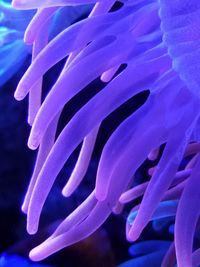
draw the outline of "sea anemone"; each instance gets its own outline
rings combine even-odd
[[[127,240],[132,241],[137,240],[144,228],[152,218],[175,215],[175,245],[170,251],[176,250],[177,263],[179,267],[187,267],[192,266],[193,239],[198,221],[200,210],[198,204],[200,200],[198,173],[200,168],[199,147],[199,72],[199,42],[200,38],[199,17],[200,3],[196,0],[135,0],[121,1],[120,8],[113,9],[116,0],[28,0],[13,0],[13,7],[20,9],[38,9],[25,34],[25,40],[30,43],[37,41],[41,44],[29,68],[19,83],[15,95],[16,100],[21,100],[29,93],[31,98],[29,122],[32,126],[28,144],[31,149],[39,148],[37,160],[34,171],[22,209],[27,215],[27,229],[30,234],[36,233],[38,229],[39,219],[43,206],[55,180],[71,153],[83,142],[77,163],[62,193],[66,196],[70,196],[80,184],[87,170],[100,126],[106,117],[132,97],[145,90],[149,89],[149,96],[146,102],[135,112],[125,119],[113,133],[103,148],[97,171],[95,189],[81,205],[61,223],[52,235],[43,243],[30,252],[30,257],[34,260],[40,260],[65,247],[84,239],[100,227],[112,212],[119,212],[120,202],[128,202],[127,198],[132,199],[143,196],[141,204],[133,209],[137,211],[132,217],[132,221],[127,220]],[[59,7],[73,6],[86,4],[95,4],[88,18],[82,20],[65,29],[48,43],[48,30],[50,26],[50,18]],[[67,124],[57,138],[55,137],[59,117],[65,105],[95,79],[100,77],[104,84],[104,88],[94,95],[86,104],[81,107]],[[36,85],[41,82],[45,73],[58,62],[66,58],[66,62],[57,80],[40,107],[41,89],[35,89]],[[150,171],[152,176],[149,181],[134,188],[134,174],[147,158],[152,159],[158,158],[159,152],[161,156],[156,167]],[[194,156],[188,165],[184,164],[184,158],[189,155]]]

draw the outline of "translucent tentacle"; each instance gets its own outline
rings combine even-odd
[[[134,222],[133,227],[131,232],[130,230],[130,237],[134,240],[137,238],[144,227],[148,222],[147,216],[149,219],[154,209],[161,198],[163,193],[167,190],[173,178],[183,156],[184,151],[193,127],[193,123],[195,123],[194,119],[192,114],[192,116],[188,112],[189,118],[183,119],[182,126],[179,125],[183,132],[187,132],[185,137],[181,135],[177,134],[170,138],[167,144],[160,162],[159,163],[157,170],[152,178],[143,198],[138,214]],[[172,150],[175,156],[171,157]]]
[[[182,155],[179,150],[183,147],[184,143],[182,140],[182,136],[177,136],[176,139],[172,138],[167,144],[166,148],[159,164],[157,170],[151,179],[143,198],[142,203],[138,212],[137,216],[129,233],[129,240],[136,240],[144,228],[147,224],[149,220],[152,215],[153,210],[157,204],[161,200],[163,193],[167,190],[171,183],[172,178],[177,170],[179,165],[182,158]],[[171,159],[171,151],[176,151],[175,153],[177,160],[175,161]],[[181,140],[178,147],[177,142]],[[149,197],[147,201],[147,196]],[[180,158],[177,156],[180,155]]]
[[[143,195],[149,183],[148,181],[130,189],[124,193],[122,195],[119,200],[120,200],[121,203],[125,204],[134,200],[139,197]],[[191,170],[186,170],[178,172],[177,172],[171,185],[173,186],[177,184],[178,184],[183,181],[190,176],[191,172]]]
[[[69,197],[77,188],[81,182],[85,175],[87,171],[90,161],[95,144],[97,136],[99,129],[99,127],[97,127],[93,130],[85,137],[76,165],[67,183],[64,188],[63,187],[62,193],[64,196]]]
[[[54,14],[58,9],[58,7],[52,7],[50,8],[45,8],[39,9],[29,24],[26,30],[24,35],[24,39],[25,43],[29,44],[33,44],[33,43],[37,36],[40,31],[48,21]],[[37,38],[41,38],[41,35],[40,37]]]
[[[28,211],[30,200],[35,187],[36,182],[39,174],[44,163],[54,143],[58,120],[60,116],[60,114],[59,113],[51,123],[48,128],[44,136],[38,151],[37,157],[33,173],[29,184],[28,189],[26,193],[24,201],[21,208],[24,213],[27,213]]]
[[[170,246],[167,252],[164,257],[164,259],[163,259],[161,267],[174,267],[174,266],[176,262],[175,246],[174,241]]]
[[[107,192],[106,199],[109,203],[116,202],[124,191],[125,191],[133,175],[139,166],[143,163],[147,156],[150,150],[155,146],[160,144],[165,141],[166,136],[165,132],[155,126],[156,127],[151,127],[148,131],[144,131],[144,126],[149,125],[142,122],[140,126],[141,118],[145,116],[144,114],[148,113],[151,103],[149,102],[147,106],[137,112],[123,123],[115,132],[112,137],[109,141],[105,148],[109,150],[115,158],[117,158],[116,162],[112,168],[112,173],[108,168],[109,175],[106,176],[109,178],[109,186]],[[135,125],[135,127],[130,128],[130,125]],[[131,162],[126,160],[131,157]],[[155,134],[157,137],[155,141]],[[137,140],[140,139],[141,143]],[[120,144],[118,148],[118,143]],[[124,149],[121,148],[124,146]]]
[[[192,257],[193,239],[196,226],[200,213],[198,204],[200,200],[200,192],[198,184],[199,184],[199,174],[200,162],[200,158],[198,155],[198,159],[190,178],[187,182],[179,203],[177,213],[175,224],[175,244],[176,248],[177,262],[179,266],[184,267],[192,266]]]
[[[113,66],[126,60],[127,56],[131,53],[129,43],[132,39],[128,37],[129,38],[123,38],[123,45],[118,46],[122,41],[121,39],[114,41],[111,40],[112,43],[101,49],[95,53],[89,56],[82,60],[72,68],[71,68],[62,75],[56,83],[45,100],[34,122],[29,139],[28,144],[30,148],[35,149],[39,144],[40,140],[52,118],[59,112],[66,103],[68,101],[81,90],[93,80],[99,76],[103,72],[108,68]],[[76,79],[77,75],[83,72],[85,68],[95,61],[97,66],[94,68],[89,68],[86,76],[81,76],[79,80]],[[105,61],[108,56],[114,60],[107,62]],[[65,88],[65,90],[62,89]]]
[[[110,208],[107,204],[106,202],[97,202],[97,203],[93,209],[90,213],[86,218],[81,218],[84,220],[77,225],[73,227],[68,231],[53,238],[47,240],[37,247],[32,250],[29,255],[32,260],[36,261],[41,260],[45,258],[59,250],[65,247],[73,244],[77,242],[82,240],[90,235],[96,230],[100,227],[100,226],[107,218],[110,214],[111,212]]]
[[[140,15],[147,11],[149,7],[145,7],[145,9],[137,10],[134,17],[130,9],[125,8],[117,12],[95,16],[79,22],[69,27],[61,33],[48,44],[39,55],[36,59],[31,65],[19,83],[15,93],[15,97],[19,100],[23,99],[28,92],[30,88],[39,78],[43,76],[45,72],[62,59],[64,58],[72,52],[82,49],[96,37],[100,38],[106,36],[115,36],[119,35],[125,31],[128,32],[130,28],[135,26],[140,19]],[[77,35],[83,29],[85,29],[84,33]]]
[[[28,118],[28,122],[31,126],[32,125],[36,115],[41,105],[42,85],[42,81],[43,79],[42,78],[36,82],[33,87],[31,87],[29,94],[29,103]],[[34,40],[32,56],[32,60],[34,60],[41,51],[46,45],[48,42],[49,26],[50,22],[47,21],[39,31],[39,32],[35,41]]]
[[[93,191],[82,204],[77,207],[63,222],[59,225],[53,234],[48,238],[50,239],[54,238],[66,232],[72,228],[73,227],[79,224],[85,219],[86,219],[97,203],[97,198],[96,200],[95,195]]]
[[[119,157],[122,153],[123,150],[126,150],[129,146],[130,140],[133,140],[132,138],[130,139],[131,134],[126,141],[122,138],[124,133],[118,138],[116,136],[116,141],[113,146],[112,148],[106,147],[105,148],[102,154],[102,156],[100,160],[99,167],[97,172],[96,185],[96,195],[99,200],[104,200],[108,194],[108,190],[110,182],[110,178],[112,174],[112,168],[109,167],[111,166],[115,166],[115,163]],[[154,103],[153,97],[152,97],[145,106],[149,107],[144,111],[143,118],[142,120],[140,116],[135,123],[135,120],[134,122],[130,128],[125,130],[125,132],[131,131],[132,134],[134,134],[134,129],[136,133],[137,133],[135,138],[137,139],[139,135],[139,130],[142,136],[144,131],[145,133],[145,128],[149,125],[149,121],[157,119],[158,113],[161,117],[162,111],[160,110],[156,110],[160,108],[158,108],[157,104]],[[153,69],[159,68],[159,65],[154,64],[156,65],[153,65]],[[159,122],[155,122],[158,124],[158,129],[161,129],[160,125],[162,125],[162,122],[159,126]],[[110,156],[110,151],[111,151],[113,150],[112,156]],[[174,86],[176,85],[175,80],[173,80]],[[138,129],[136,128],[138,123],[139,125]],[[151,72],[151,69],[147,70]],[[150,126],[150,129],[154,128]],[[121,140],[119,142],[117,139]],[[134,146],[135,142],[133,141]],[[118,150],[118,153],[115,152]],[[152,104],[152,108],[150,107]],[[161,118],[159,118],[160,122]],[[121,148],[122,151],[120,151]],[[133,167],[135,170],[134,166]]]
[[[136,67],[134,68],[127,69],[122,73],[120,74],[89,102],[75,115],[73,119],[65,128],[59,137],[49,155],[47,160],[42,169],[38,178],[37,186],[33,192],[32,203],[29,209],[28,220],[28,231],[32,233],[37,230],[38,216],[40,213],[44,202],[55,179],[68,157],[76,147],[89,132],[103,120],[106,116],[120,105],[145,87],[152,83],[155,79],[155,75],[151,76],[144,82],[139,85],[135,88],[133,79],[126,79],[132,76],[133,71],[139,74],[141,69]],[[83,119],[93,111],[94,107],[97,111],[87,122]],[[117,90],[119,82],[126,87],[121,86],[121,90]],[[108,98],[111,92],[113,98]],[[128,83],[124,83],[123,81],[129,81]],[[77,135],[73,135],[75,131]],[[48,180],[48,182],[44,182]]]

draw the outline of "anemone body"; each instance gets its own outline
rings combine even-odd
[[[176,1],[168,1],[160,0],[160,15],[162,22],[161,27],[164,33],[163,37],[165,42],[168,49],[168,53],[173,60],[173,67],[189,89],[197,94],[199,87],[200,82],[198,73],[199,71],[199,66],[198,62],[200,41],[199,17],[200,7],[199,1],[185,1],[183,2],[178,0]]]
[[[28,144],[31,149],[39,148],[35,169],[22,208],[27,215],[27,231],[32,234],[37,232],[41,211],[55,180],[68,158],[78,145],[83,142],[77,163],[63,191],[63,195],[70,196],[80,184],[87,170],[100,126],[105,118],[129,99],[140,92],[149,89],[150,94],[145,104],[124,120],[114,132],[104,146],[98,166],[95,189],[81,205],[61,223],[53,234],[43,243],[31,251],[30,256],[33,260],[40,260],[61,249],[85,238],[95,231],[107,218],[113,212],[120,212],[119,204],[125,204],[143,195],[140,205],[133,208],[127,221],[126,232],[128,241],[136,241],[149,221],[176,216],[175,225],[175,245],[171,245],[163,261],[163,266],[172,266],[176,261],[174,250],[176,250],[178,267],[189,267],[198,263],[199,255],[198,251],[193,254],[193,239],[198,222],[200,209],[194,204],[200,201],[198,181],[199,159],[199,87],[199,29],[198,24],[199,4],[198,0],[190,1],[154,0],[122,1],[122,7],[115,11],[110,11],[116,1],[112,0],[103,1],[87,0],[24,1],[14,0],[13,6],[20,9],[39,9],[25,32],[25,39],[29,43],[37,42],[40,44],[29,68],[21,80],[15,93],[16,99],[21,100],[29,93],[31,100],[30,111],[31,117],[29,121],[32,126]],[[90,15],[85,19],[73,24],[62,31],[49,42],[48,35],[43,39],[44,35],[51,26],[50,19],[59,7],[82,5],[93,4]],[[65,105],[91,82],[100,77],[105,84],[104,88],[89,100],[72,118],[56,139],[55,137],[58,120]],[[53,66],[67,56],[66,62],[58,78],[43,103],[37,102],[41,91],[33,88],[42,81],[44,74]],[[148,157],[150,161],[158,158],[159,150],[164,144],[164,149],[157,165],[150,171],[151,179],[145,183],[134,187],[134,174]],[[183,159],[189,155],[195,156],[180,170]],[[118,72],[119,68],[122,64],[126,64],[126,68]],[[188,213],[187,220],[184,216]]]

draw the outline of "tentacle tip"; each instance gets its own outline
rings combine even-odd
[[[72,190],[70,190],[66,187],[64,187],[62,191],[62,195],[65,197],[70,197],[73,192],[70,191]]]
[[[131,229],[127,235],[127,237],[126,237],[129,242],[133,242],[137,240],[140,236],[140,233],[138,231]]]
[[[41,135],[37,134],[34,134],[30,136],[28,142],[28,144],[27,144],[30,149],[33,150],[37,149],[39,145],[40,142],[39,141],[40,138],[38,137]]]
[[[28,234],[33,235],[37,233],[38,228],[34,225],[27,225],[27,230]]]
[[[107,83],[111,80],[107,77],[105,76],[107,75],[102,74],[100,78],[102,82]]]
[[[34,42],[35,41],[29,38],[24,38],[24,43],[29,46],[29,45],[33,45]]]
[[[126,238],[127,241],[131,243],[134,241],[129,237],[131,236],[127,235]]]
[[[122,211],[123,210],[116,207],[115,206],[112,210],[113,214],[118,215],[120,215]]]
[[[28,116],[28,117],[27,121],[30,126],[34,125],[33,124],[33,120],[34,121],[31,116]]]
[[[31,235],[35,235],[37,232],[37,230],[33,229],[27,229],[28,234]]]
[[[130,234],[127,236],[127,241],[132,242],[138,241],[136,240],[140,237],[138,235]]]
[[[19,101],[23,100],[25,96],[18,91],[20,90],[17,89],[14,94],[14,98],[18,101]]]
[[[38,248],[37,247],[33,249],[32,249],[29,254],[29,257],[31,260],[36,262],[42,260],[42,259],[43,258],[39,257]]]
[[[36,142],[32,141],[30,142],[28,142],[28,147],[32,150],[36,150],[38,148],[39,144],[35,141]]]
[[[32,35],[30,31],[26,31],[24,35],[24,43],[27,45],[33,45],[34,41],[34,37]]]
[[[151,153],[150,152],[147,158],[149,159],[147,160],[154,161],[159,157],[155,154]]]
[[[156,157],[153,155],[149,154],[147,158],[149,159],[147,160],[154,161],[156,160]]]
[[[104,201],[106,198],[106,193],[104,192],[95,191],[95,195],[98,201]]]
[[[26,0],[12,0],[12,7],[16,8],[17,9],[22,9],[22,7],[26,4]]]
[[[17,2],[19,2],[17,0],[13,0],[11,4],[13,8],[17,8],[18,6]]]
[[[25,214],[27,214],[28,210],[27,206],[26,206],[24,202],[21,207],[21,211]]]
[[[126,204],[126,200],[123,195],[118,199],[120,200],[118,200],[120,204]]]

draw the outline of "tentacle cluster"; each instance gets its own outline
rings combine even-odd
[[[107,116],[130,98],[149,88],[150,95],[145,104],[121,123],[109,139],[104,148],[98,166],[95,189],[81,205],[58,226],[57,230],[43,243],[31,251],[30,256],[33,260],[40,260],[64,247],[83,239],[95,231],[111,213],[121,210],[119,203],[124,204],[143,195],[142,203],[132,210],[127,222],[127,240],[135,241],[149,221],[176,215],[175,230],[175,247],[171,246],[163,264],[174,261],[173,254],[176,247],[178,266],[183,267],[192,266],[192,242],[199,216],[198,202],[200,195],[198,183],[199,157],[199,145],[195,143],[199,138],[198,130],[199,120],[199,94],[187,84],[195,80],[193,75],[188,79],[186,63],[182,73],[181,69],[181,56],[173,53],[184,53],[187,43],[182,42],[180,51],[178,41],[183,36],[193,45],[188,32],[187,39],[184,30],[179,30],[179,25],[183,22],[187,24],[190,20],[196,25],[193,16],[188,15],[187,5],[181,10],[182,1],[130,0],[122,1],[122,7],[114,12],[110,11],[116,0],[49,0],[39,1],[13,0],[13,6],[20,9],[39,9],[25,32],[25,39],[29,43],[35,43],[34,57],[31,65],[21,80],[15,93],[15,99],[22,100],[28,93],[30,98],[29,122],[32,126],[28,144],[31,149],[39,148],[36,165],[22,209],[27,215],[27,231],[33,235],[37,230],[42,209],[51,188],[58,174],[71,154],[78,145],[83,142],[79,158],[72,174],[63,190],[63,195],[70,196],[82,181],[88,167],[100,125]],[[87,18],[69,26],[48,43],[48,30],[50,26],[50,19],[59,7],[82,5],[92,4],[91,14]],[[77,112],[55,140],[57,125],[62,110],[68,102],[98,76],[105,82],[104,88],[94,96]],[[40,99],[42,78],[51,67],[68,56],[60,75],[42,104]],[[161,145],[166,145],[157,166],[149,171],[151,178],[149,182],[132,187],[135,172],[146,159],[157,159]],[[197,154],[184,169],[180,169],[183,158],[190,154]],[[177,15],[170,24],[165,23],[167,17],[171,21],[171,11],[168,7],[168,1],[171,7],[176,2],[175,9]],[[178,31],[178,40],[168,33],[170,25]],[[127,67],[120,72],[116,72],[123,63]],[[198,66],[195,60],[195,67],[191,61],[190,69],[194,69]],[[186,1],[193,11],[192,3],[197,1]],[[195,257],[197,263],[200,256]],[[183,59],[187,61],[185,53]],[[172,39],[173,45],[169,46]],[[176,47],[173,51],[174,43]]]

